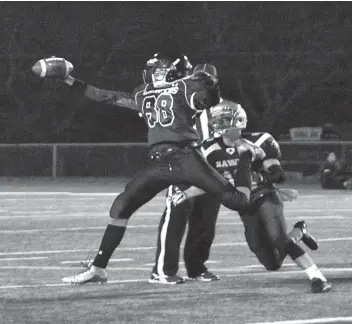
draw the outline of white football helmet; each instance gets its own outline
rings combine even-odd
[[[245,111],[240,104],[228,100],[224,100],[218,104],[210,109],[211,117],[211,125],[213,132],[214,136],[220,136],[226,133],[231,129],[234,128],[242,130],[246,128],[247,124],[247,115]]]

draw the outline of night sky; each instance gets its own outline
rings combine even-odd
[[[327,123],[346,126],[351,130],[351,87],[352,2],[105,2],[0,2],[1,51],[0,130],[0,143],[25,142],[111,142],[146,141],[146,126],[134,111],[95,103],[79,96],[73,96],[68,87],[58,80],[43,80],[31,74],[31,66],[39,59],[53,55],[66,58],[74,64],[75,69],[72,75],[98,87],[132,92],[134,88],[142,82],[141,71],[146,60],[161,49],[178,49],[187,54],[193,65],[208,62],[216,65],[219,71],[222,97],[240,102],[247,111],[249,119],[249,130],[268,131],[277,136],[281,133],[288,133],[289,127],[308,126],[317,126]]]

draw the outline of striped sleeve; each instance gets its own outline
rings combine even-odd
[[[209,117],[210,112],[208,109],[207,110],[203,110],[202,112],[196,120],[196,122],[195,127],[200,137],[202,142],[210,138],[211,136],[211,129],[209,123],[210,115]]]

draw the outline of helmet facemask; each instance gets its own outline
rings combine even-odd
[[[192,66],[185,55],[182,59],[178,58],[172,62],[167,59],[159,58],[157,53],[155,57],[151,59],[147,62],[147,67],[145,71],[149,71],[151,76],[151,83],[156,87],[162,87],[172,82],[185,77],[192,74]],[[178,64],[181,65],[178,68]]]
[[[227,105],[227,102],[222,102],[211,109],[211,125],[213,132],[214,137],[218,137],[230,132],[233,130],[238,130],[240,135],[242,130],[246,128],[247,124],[247,117],[245,112],[243,108],[238,104],[232,103],[229,105]]]

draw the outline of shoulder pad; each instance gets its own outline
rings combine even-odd
[[[205,140],[202,143],[202,147],[206,149],[216,143],[218,143],[218,138],[209,138]]]
[[[252,132],[250,133],[243,133],[242,136],[244,138],[253,143],[254,143],[259,140],[260,140],[260,138],[264,135],[269,133],[261,132]],[[262,139],[264,139],[263,137]]]
[[[216,151],[222,150],[222,148],[220,144],[220,138],[212,138],[214,139],[204,141],[202,144],[201,149],[202,155],[208,159],[209,159],[212,153]]]
[[[271,134],[264,132],[260,132],[256,133],[248,133],[244,134],[244,138],[245,138],[261,148],[262,148],[266,155],[265,158],[275,158],[277,159],[281,157],[281,153],[280,148],[278,143],[273,137]]]

